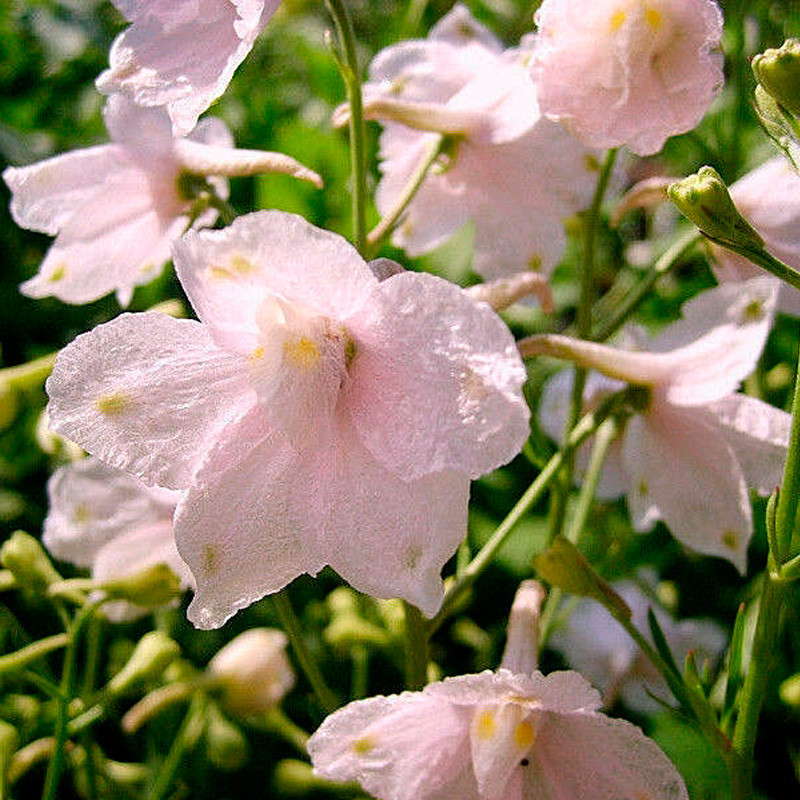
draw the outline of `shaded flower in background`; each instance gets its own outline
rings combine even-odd
[[[235,71],[252,49],[255,39],[278,8],[281,0],[112,0],[118,9],[133,24],[114,41],[109,56],[110,68],[101,74],[96,87],[105,94],[123,93],[142,106],[165,106],[171,120],[175,135],[186,135],[194,128],[201,113],[223,94]]]
[[[173,138],[167,117],[162,109],[141,109],[120,95],[114,95],[107,102],[103,115],[113,142],[56,156],[26,167],[6,169],[2,175],[12,192],[11,212],[18,225],[57,236],[34,278],[22,284],[21,291],[32,297],[54,296],[67,303],[87,303],[115,291],[121,306],[129,304],[134,288],[154,280],[170,256],[170,246],[191,224],[196,227],[213,224],[218,212],[207,208],[192,220],[193,199],[183,184],[193,176],[235,176],[274,171],[286,172],[319,184],[319,177],[287,156],[270,152],[233,149],[233,140],[224,123],[214,118],[202,121],[190,138]],[[227,182],[211,177],[210,184],[220,197],[227,197]]]
[[[187,234],[173,249],[177,273],[201,321],[179,320],[152,313],[122,316],[78,338],[61,353],[48,383],[51,426],[111,465],[129,470],[150,482],[188,490],[175,515],[177,547],[196,578],[198,589],[188,615],[200,627],[217,627],[238,610],[306,572],[314,574],[328,563],[357,589],[380,597],[403,597],[433,615],[442,600],[441,569],[465,535],[470,480],[512,459],[527,438],[529,412],[521,391],[526,375],[510,331],[486,304],[473,302],[461,288],[430,275],[399,271],[381,282],[348,242],[288,213],[261,212],[238,218],[228,229]]]
[[[329,716],[307,743],[316,774],[339,781],[355,781],[380,800],[521,800],[525,798],[558,798],[562,800],[615,800],[640,797],[652,800],[689,800],[681,776],[656,744],[630,723],[600,714],[601,696],[576,672],[558,672],[545,676],[531,663],[523,665],[520,653],[536,654],[537,646],[522,647],[518,637],[510,635],[503,664],[514,662],[519,673],[502,666],[499,670],[460,676],[429,684],[422,691],[375,697],[350,703]],[[512,607],[509,628],[513,625],[515,611]]]
[[[537,269],[548,275],[560,258],[565,247],[564,220],[589,204],[596,179],[594,155],[558,125],[544,118],[538,110],[535,87],[525,67],[526,51],[503,50],[500,42],[468,14],[466,7],[457,4],[432,30],[427,39],[399,43],[378,54],[370,67],[370,81],[364,85],[365,115],[383,122],[380,151],[382,177],[375,198],[381,215],[390,213],[441,134],[447,138],[443,153],[430,170],[393,235],[393,242],[414,257],[443,244],[470,220],[475,226],[474,269],[486,278],[503,277],[525,269]]]
[[[111,469],[94,458],[88,458],[59,468],[48,482],[49,511],[44,526],[43,543],[56,558],[91,570],[92,578],[99,583],[128,577],[157,564],[164,563],[178,575],[184,587],[194,585],[191,573],[177,552],[172,527],[173,512],[182,494],[178,491],[148,486],[127,473]],[[102,606],[103,614],[116,622],[145,614],[146,610],[124,601],[111,601]]]
[[[624,145],[640,156],[658,152],[668,137],[694,129],[723,85],[723,56],[719,48],[724,20],[714,0],[601,0],[587,4],[581,0],[544,0],[533,18],[538,26],[532,63],[540,106],[545,114],[564,123],[581,141],[594,148],[609,148]]]
[[[627,421],[620,447],[609,454],[610,477],[603,491],[611,497],[615,484],[626,493],[634,529],[645,532],[662,519],[677,539],[694,550],[728,559],[743,573],[753,526],[748,486],[768,495],[780,482],[788,443],[790,415],[755,398],[735,393],[739,383],[754,370],[771,327],[777,295],[777,284],[769,275],[738,284],[727,284],[705,291],[683,305],[683,318],[667,326],[658,336],[642,344],[647,352],[635,352],[558,336],[531,337],[520,345],[525,355],[543,353],[568,358],[617,379],[649,388],[647,407]],[[557,410],[569,397],[571,376],[549,383],[543,394],[540,416],[542,428],[557,440],[563,435],[563,414]],[[592,393],[615,390],[617,383],[602,387],[602,380],[590,385]]]

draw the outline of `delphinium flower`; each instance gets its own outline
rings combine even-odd
[[[375,198],[382,216],[391,213],[440,135],[446,136],[445,147],[412,200],[393,235],[393,242],[415,257],[445,242],[470,220],[475,228],[474,269],[488,279],[532,268],[548,274],[563,254],[565,244],[564,221],[589,203],[596,178],[594,155],[560,127],[539,114],[535,87],[523,65],[528,53],[515,50],[504,51],[499,41],[471,17],[467,9],[459,4],[432,29],[427,39],[396,44],[379,53],[370,67],[370,81],[364,85],[365,115],[384,122],[380,151],[382,177]]]
[[[668,137],[692,130],[700,121],[723,84],[723,56],[719,49],[723,25],[722,15],[714,0],[598,0],[589,4],[579,0],[545,0],[534,15],[538,30],[532,63],[541,109],[545,114],[562,122],[589,147],[608,148],[624,145],[641,156],[658,152]]]
[[[177,552],[172,527],[173,512],[182,493],[174,490],[147,486],[130,474],[110,468],[92,457],[58,468],[48,483],[49,510],[44,525],[43,543],[55,557],[81,567],[90,568],[94,582],[101,583],[131,576],[149,567],[163,563],[170,567],[185,587],[193,584],[191,573]],[[103,605],[103,614],[114,620],[129,619],[142,614],[146,610],[124,601],[113,601]]]
[[[511,637],[500,669],[431,683],[421,691],[355,701],[330,715],[307,743],[316,774],[333,780],[355,781],[379,800],[521,800],[525,798],[558,798],[562,800],[614,800],[646,798],[653,800],[686,800],[688,795],[680,775],[660,749],[635,726],[623,720],[609,718],[600,713],[601,697],[578,672],[556,672],[545,676],[530,662],[524,667]],[[518,664],[513,672],[504,665],[510,661]],[[524,648],[523,652],[536,653],[536,646]]]
[[[624,629],[601,604],[589,599],[581,599],[571,611],[562,627],[556,628],[549,642],[553,648],[562,652],[570,666],[577,670],[602,692],[605,706],[609,707],[619,698],[631,709],[647,714],[660,709],[669,696],[665,681]],[[640,630],[647,630],[648,609],[652,608],[676,662],[682,665],[690,652],[694,652],[700,664],[703,659],[715,659],[724,648],[727,638],[722,628],[711,620],[699,619],[676,620],[650,599],[637,582],[626,580],[612,586],[632,611],[631,623]],[[649,583],[650,576],[642,576]]]
[[[110,52],[110,68],[101,74],[97,81],[98,89],[107,94],[122,92],[142,106],[166,106],[176,135],[186,135],[194,128],[201,113],[223,94],[235,71],[251,50],[255,40],[279,6],[281,0],[113,0],[118,9],[133,24],[116,38]]]
[[[35,276],[21,286],[23,293],[33,297],[54,296],[68,303],[86,303],[115,291],[121,305],[127,305],[135,287],[153,281],[170,256],[170,245],[191,224],[196,227],[212,224],[218,213],[212,209],[201,210],[192,220],[194,198],[189,186],[204,176],[233,176],[280,170],[319,184],[319,177],[287,156],[268,152],[234,149],[230,134],[222,121],[208,118],[187,138],[173,138],[168,119],[162,109],[141,109],[120,95],[114,95],[107,102],[103,115],[113,142],[56,156],[26,167],[6,169],[2,175],[12,192],[11,214],[20,226],[57,236]],[[227,196],[227,183],[217,177],[210,177],[211,189],[223,198]]]
[[[730,194],[737,208],[762,238],[768,251],[794,269],[800,270],[800,178],[790,162],[782,155],[770,159],[731,185]],[[712,268],[719,281],[742,281],[764,273],[745,258],[717,245],[711,245],[713,255]],[[794,315],[800,315],[800,295],[797,290],[787,284],[780,282],[778,309]]]
[[[282,587],[302,572],[315,573],[328,563],[356,588],[373,595],[402,597],[432,615],[442,601],[440,570],[465,534],[469,481],[514,457],[528,434],[528,409],[520,390],[526,374],[509,331],[487,304],[473,302],[461,288],[433,276],[400,271],[380,281],[348,242],[291,214],[260,212],[241,217],[223,231],[190,232],[173,248],[177,274],[200,320],[176,320],[160,314],[125,315],[78,338],[60,354],[49,382],[51,426],[103,460],[156,484],[188,489],[175,514],[178,549],[195,576],[198,589],[188,615],[200,627],[219,626],[238,609]]]
[[[748,487],[768,495],[780,482],[788,443],[790,415],[758,399],[735,392],[740,382],[754,370],[769,333],[776,303],[777,283],[768,275],[737,284],[726,284],[703,292],[683,306],[683,318],[667,326],[657,337],[644,343],[645,352],[635,352],[558,336],[532,337],[520,345],[525,354],[546,353],[570,359],[617,379],[648,388],[646,405],[626,423],[620,448],[608,455],[612,478],[605,491],[610,496],[616,483],[626,494],[634,528],[646,532],[662,519],[680,542],[700,552],[727,558],[743,572],[753,525]],[[563,418],[548,412],[567,400],[572,380],[562,378],[544,389],[542,427],[555,438],[563,436]],[[618,382],[604,387],[602,378],[590,388],[597,395],[619,387]]]

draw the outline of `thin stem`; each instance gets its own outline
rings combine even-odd
[[[357,58],[355,34],[350,16],[342,0],[326,0],[326,4],[334,20],[343,56],[342,76],[344,80],[350,109],[349,122],[353,200],[353,238],[356,249],[363,255],[367,252],[366,211],[367,185],[366,178],[366,139],[364,122],[360,71]]]
[[[340,706],[340,701],[328,686],[317,664],[304,639],[301,627],[293,609],[287,593],[285,589],[271,596],[283,628],[292,646],[293,651],[300,667],[309,683],[320,705],[327,713],[331,713]]]
[[[591,339],[600,342],[605,341],[621,327],[649,294],[659,278],[668,272],[700,239],[700,233],[694,228],[690,228],[685,234],[680,237],[658,258],[653,267],[618,306],[613,315],[604,321],[597,329],[592,331]]]
[[[22,668],[54,651],[70,644],[70,638],[68,634],[62,633],[38,640],[12,653],[0,657],[0,675]]]
[[[0,388],[5,387],[21,390],[38,387],[47,378],[51,371],[56,357],[56,353],[51,353],[20,365],[0,369]]]
[[[758,266],[769,272],[800,291],[800,273],[773,256],[764,249],[753,249],[739,245],[731,241],[718,239],[702,231],[703,235],[712,242],[746,258]]]
[[[777,552],[772,554],[776,564],[782,564],[798,553],[800,543],[796,529],[797,512],[800,501],[800,363],[796,374],[792,410],[792,419],[788,452],[777,502],[775,525],[777,544]]]
[[[752,796],[753,755],[760,713],[769,685],[780,626],[781,609],[790,587],[766,574],[760,604],[751,658],[740,696],[738,714],[733,736],[733,759],[731,763],[731,776],[733,787],[733,800],[746,800]]]
[[[266,712],[262,720],[263,725],[266,729],[279,736],[296,749],[301,755],[307,756],[306,743],[309,737],[308,733],[293,722],[283,711],[280,707],[276,706]]]
[[[406,689],[414,691],[422,689],[427,683],[428,649],[428,624],[417,607],[403,600],[405,626],[405,681]]]
[[[372,256],[385,238],[392,233],[410,203],[422,185],[430,169],[442,151],[445,140],[444,136],[439,136],[432,140],[417,168],[392,209],[385,215],[367,237],[368,255]]]

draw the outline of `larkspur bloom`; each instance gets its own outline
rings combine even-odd
[[[124,93],[141,106],[166,106],[176,135],[186,135],[194,128],[201,113],[223,94],[235,71],[251,50],[256,38],[280,5],[280,0],[112,0],[118,9],[133,24],[115,40],[109,56],[110,68],[101,74],[96,87],[105,94]]]
[[[514,457],[528,434],[528,409],[520,390],[526,374],[509,331],[487,304],[473,302],[461,288],[430,275],[400,272],[380,281],[347,241],[288,213],[261,212],[241,217],[224,231],[189,232],[173,249],[178,276],[201,321],[172,319],[159,314],[124,315],[78,338],[60,354],[48,383],[51,426],[110,464],[133,472],[150,482],[189,490],[176,511],[175,532],[179,551],[197,579],[197,592],[188,615],[200,627],[219,626],[239,608],[283,587],[302,572],[315,573],[328,563],[356,588],[373,595],[403,597],[432,615],[442,601],[440,570],[465,534],[469,481]]]
[[[763,239],[767,250],[795,270],[800,270],[800,178],[790,162],[784,156],[777,156],[767,161],[731,185],[730,194],[737,208]],[[711,245],[713,255],[712,268],[719,281],[742,281],[764,273],[761,269],[745,258],[716,245]],[[780,281],[778,309],[794,315],[800,315],[800,295],[796,289]]]
[[[355,781],[379,800],[516,800],[557,797],[561,800],[614,800],[644,798],[651,800],[687,800],[688,795],[680,775],[659,748],[635,726],[623,720],[609,718],[600,713],[600,696],[577,672],[558,672],[545,676],[523,654],[535,655],[536,643],[525,645],[511,632],[500,670],[460,676],[429,684],[422,691],[356,701],[331,714],[307,743],[316,774],[339,781]],[[515,663],[514,672],[506,666]]]
[[[160,109],[141,109],[117,94],[107,101],[103,116],[113,142],[56,156],[26,167],[6,169],[2,175],[12,192],[11,213],[18,225],[57,236],[35,276],[20,287],[30,297],[54,296],[68,303],[86,303],[115,291],[122,306],[129,304],[134,288],[154,280],[170,256],[170,246],[190,224],[193,200],[183,184],[195,177],[246,175],[279,170],[319,184],[319,177],[287,156],[275,153],[234,149],[230,134],[222,121],[208,118],[187,138],[173,138],[166,114]],[[192,223],[194,227],[209,225],[216,219],[216,211],[206,208]],[[218,196],[227,197],[227,183],[218,177],[209,179]]]
[[[683,318],[666,327],[657,337],[643,344],[648,352],[635,352],[558,336],[533,337],[519,344],[525,354],[545,353],[573,360],[618,380],[604,386],[605,377],[590,386],[595,397],[620,387],[619,380],[649,388],[646,408],[627,422],[620,447],[608,459],[611,475],[604,492],[613,496],[615,484],[626,493],[635,529],[646,532],[662,519],[680,542],[700,552],[725,557],[743,572],[753,525],[748,486],[766,495],[780,483],[788,442],[790,415],[755,398],[735,393],[739,383],[754,370],[769,332],[776,302],[777,284],[769,275],[738,284],[726,284],[703,292],[683,306]],[[543,428],[555,438],[563,436],[563,415],[557,411],[570,392],[571,377],[566,375],[546,387],[540,417]]]
[[[366,116],[383,121],[380,150],[382,176],[375,199],[382,216],[392,211],[440,135],[449,137],[443,153],[433,165],[393,235],[393,242],[415,257],[444,243],[470,220],[475,228],[474,269],[486,278],[495,278],[534,267],[548,275],[563,253],[565,243],[564,220],[589,204],[596,177],[594,156],[560,126],[544,118],[538,111],[535,87],[524,66],[525,51],[504,51],[499,41],[459,4],[433,28],[428,38],[397,44],[377,55],[370,68],[370,80],[364,87]]]
[[[641,156],[658,152],[668,137],[691,130],[698,124],[723,84],[723,58],[719,49],[723,23],[721,12],[714,0],[602,0],[588,4],[580,0],[545,0],[534,15],[538,30],[532,65],[539,90],[539,103],[544,113],[561,121],[590,147],[609,148],[624,145]]]
[[[160,563],[167,564],[179,577],[184,587],[193,583],[190,571],[178,554],[172,529],[173,514],[181,493],[174,490],[148,486],[127,473],[111,469],[95,459],[89,458],[58,468],[48,483],[49,510],[44,526],[43,543],[55,557],[81,567],[90,568],[94,580],[99,583],[127,577]],[[144,610],[124,601],[114,601],[103,605],[103,614],[114,620],[129,619],[142,614]]]
[[[582,598],[569,615],[564,626],[555,630],[548,644],[562,652],[570,665],[586,677],[602,692],[605,706],[609,707],[619,698],[631,709],[644,713],[658,711],[670,696],[664,679],[623,628],[600,603]],[[653,602],[638,584],[632,581],[622,581],[613,587],[632,611],[632,623],[640,630],[647,630],[648,609],[652,608],[677,664],[683,664],[689,652],[694,652],[700,665],[704,659],[715,659],[725,647],[727,638],[722,628],[711,620],[675,619]]]

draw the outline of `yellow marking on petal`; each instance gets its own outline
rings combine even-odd
[[[609,21],[609,27],[612,32],[616,32],[621,28],[627,17],[627,11],[620,9],[613,13]]]
[[[216,546],[207,542],[201,549],[201,569],[204,576],[209,577],[215,574],[218,568],[218,551]]]
[[[660,28],[663,23],[663,17],[660,12],[650,6],[646,6],[645,13],[645,21],[651,28],[656,29]]]
[[[536,272],[540,272],[542,267],[542,257],[538,254],[533,254],[526,260],[526,267],[530,270]]]
[[[124,392],[118,391],[98,396],[96,403],[96,407],[104,416],[113,417],[119,416],[129,409],[131,402],[131,396]]]
[[[51,283],[55,283],[60,281],[64,279],[68,268],[67,262],[60,262],[56,267],[51,274],[47,277],[47,281]]]
[[[318,345],[312,340],[306,337],[302,337],[293,340],[291,339],[286,340],[283,345],[283,353],[285,361],[294,367],[300,370],[307,371],[314,369],[319,363],[321,359],[321,354]]]
[[[765,312],[764,307],[764,302],[758,298],[751,301],[743,310],[741,316],[740,324],[746,324],[755,323],[761,321],[764,317]]]
[[[235,280],[250,275],[256,271],[256,266],[249,260],[240,254],[235,254],[230,259],[227,265],[214,264],[207,267],[206,273],[209,278],[215,280]]]
[[[85,503],[77,503],[74,507],[72,515],[72,520],[75,524],[80,525],[85,524],[91,520],[92,516],[91,508]]]
[[[643,791],[636,791],[634,795],[633,800],[653,800],[652,795]]]
[[[638,485],[637,490],[641,496],[646,497],[649,493],[649,489],[647,483],[643,480],[641,480]]]
[[[494,711],[484,711],[479,713],[476,722],[476,733],[478,738],[482,740],[488,740],[494,737],[497,731],[497,725]]]
[[[526,750],[534,744],[535,738],[535,732],[533,726],[527,722],[522,722],[515,727],[514,734],[514,744],[521,750]]]
[[[376,742],[372,736],[368,735],[354,741],[351,746],[352,751],[358,755],[365,755],[372,751],[376,747]]]
[[[596,173],[600,171],[601,165],[597,157],[591,154],[587,154],[583,156],[583,162],[584,166],[588,171]]]
[[[262,345],[254,349],[247,357],[247,361],[254,362],[260,360],[265,355],[265,349]]]
[[[476,34],[475,29],[468,21],[462,21],[458,26],[457,33],[458,31],[459,36],[465,39],[471,39],[475,38]]]
[[[727,530],[722,534],[721,540],[724,546],[732,550],[737,550],[740,539],[740,536],[738,532],[733,530]]]
[[[422,550],[417,544],[408,548],[405,559],[405,565],[409,572],[413,572],[416,568],[422,556]]]
[[[210,265],[206,270],[206,274],[210,279],[219,281],[224,280],[229,280],[232,276],[230,272],[223,267],[216,265]]]
[[[155,264],[152,262],[148,262],[139,267],[139,275],[147,275],[152,272],[155,268]]]
[[[254,273],[256,269],[255,265],[245,257],[240,254],[235,254],[230,260],[230,269],[235,275],[244,276]]]

